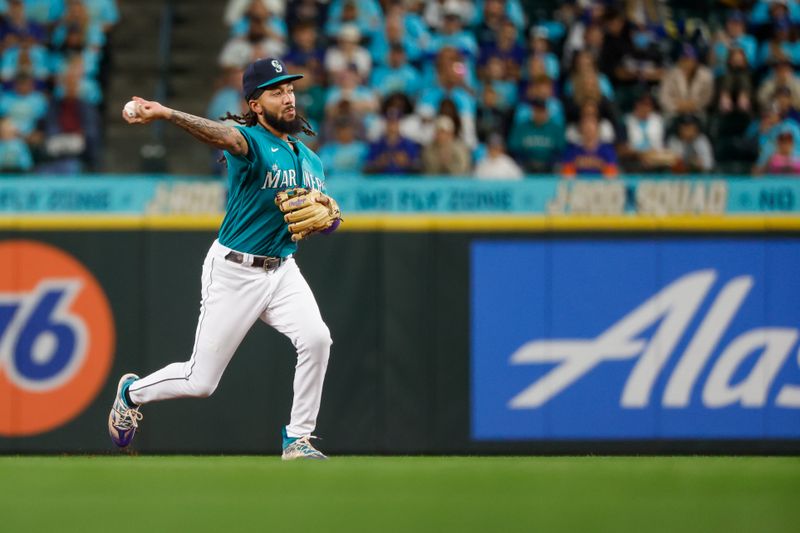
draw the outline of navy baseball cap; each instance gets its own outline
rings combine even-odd
[[[257,60],[249,65],[244,72],[242,80],[243,92],[243,96],[247,101],[255,93],[257,89],[264,88],[285,82],[302,78],[304,75],[296,74],[289,74],[284,63],[280,59],[274,58],[266,58]]]

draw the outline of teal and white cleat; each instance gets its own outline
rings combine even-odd
[[[282,430],[283,446],[282,460],[308,459],[323,460],[328,458],[313,446],[309,440],[315,437],[309,435],[297,438],[287,437],[285,426]]]
[[[116,446],[123,448],[129,445],[133,438],[138,427],[138,422],[142,420],[143,416],[139,411],[139,407],[129,407],[124,396],[124,391],[131,383],[140,378],[135,374],[130,373],[122,376],[119,381],[116,396],[109,415],[108,424],[109,435]]]

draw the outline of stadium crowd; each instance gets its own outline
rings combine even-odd
[[[320,134],[313,142],[331,175],[382,174],[473,175],[482,178],[514,178],[553,171],[564,176],[616,176],[623,172],[798,174],[800,165],[800,81],[794,70],[800,62],[800,6],[796,0],[724,1],[702,18],[676,17],[667,1],[643,0],[543,2],[549,9],[525,9],[520,0],[333,0],[329,1],[229,0],[224,18],[231,34],[219,57],[223,81],[207,111],[215,119],[243,105],[238,89],[242,66],[257,57],[277,56],[306,77],[296,84],[299,105]]]
[[[107,70],[107,36],[119,19],[116,0],[0,0],[0,172],[27,172],[35,168],[38,173],[73,173],[97,170],[102,149],[101,110]]]
[[[688,17],[671,2],[656,0],[591,0],[527,2],[523,0],[228,0],[223,18],[230,34],[218,57],[221,75],[206,116],[215,119],[244,110],[240,89],[243,66],[258,57],[280,56],[290,69],[306,76],[295,84],[299,107],[319,134],[305,140],[318,151],[330,175],[472,175],[482,178],[517,178],[539,174],[615,177],[621,173],[661,173],[800,174],[800,39],[800,3],[796,0],[699,0],[715,7],[705,15]],[[102,150],[101,111],[107,68],[107,36],[120,17],[115,0],[0,0],[0,171],[84,172],[96,170]]]

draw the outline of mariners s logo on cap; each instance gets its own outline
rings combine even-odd
[[[280,59],[274,58],[266,58],[257,60],[249,65],[244,72],[242,82],[244,99],[248,100],[252,97],[256,90],[302,78],[303,75],[286,73],[286,68],[284,63]]]

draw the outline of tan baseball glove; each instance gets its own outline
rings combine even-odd
[[[292,241],[297,242],[314,233],[333,231],[341,221],[341,211],[335,200],[329,196],[319,191],[302,188],[292,188],[276,193],[275,203],[284,214],[284,219],[288,224],[288,229],[291,234]]]

